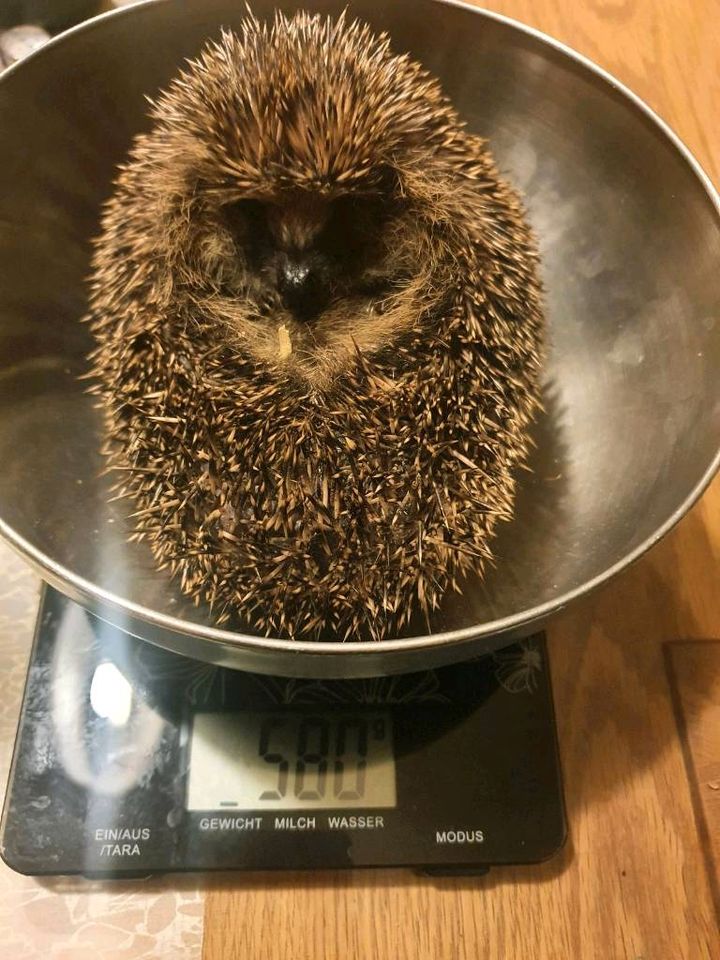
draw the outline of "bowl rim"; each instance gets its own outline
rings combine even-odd
[[[671,530],[699,500],[720,468],[720,446],[702,476],[677,509],[644,541],[603,572],[555,598],[503,618],[453,630],[421,636],[383,640],[324,642],[275,638],[240,633],[183,619],[153,610],[98,586],[53,560],[19,534],[0,516],[0,535],[51,583],[62,591],[80,597],[104,619],[127,626],[127,616],[165,632],[183,635],[222,647],[268,655],[281,655],[337,658],[343,654],[372,656],[409,653],[440,647],[448,648],[495,635],[531,633],[534,625],[545,621],[574,601],[600,587],[642,556]],[[608,71],[583,54],[542,31],[515,19],[462,0],[422,0],[426,3],[457,7],[508,27],[549,47],[584,68],[611,87],[654,124],[676,149],[704,189],[720,221],[720,194],[693,153],[669,125],[638,95]],[[169,3],[174,0],[141,0],[133,4],[99,14],[59,34],[26,57],[7,68],[0,76],[0,83],[27,63],[77,33],[91,31],[110,18],[135,15],[144,8]]]

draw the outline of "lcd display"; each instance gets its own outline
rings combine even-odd
[[[257,811],[338,808],[390,808],[396,806],[396,779],[392,745],[392,715],[388,712],[277,712],[202,713],[194,715],[191,738],[187,809],[192,810],[240,809]]]

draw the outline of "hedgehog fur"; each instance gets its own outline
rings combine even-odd
[[[428,615],[465,573],[483,571],[497,522],[512,516],[516,468],[527,460],[529,425],[538,407],[543,333],[542,303],[535,244],[516,193],[500,178],[485,142],[467,130],[434,77],[360,22],[301,14],[262,25],[250,14],[239,32],[210,43],[152,104],[152,129],[137,137],[105,210],[94,253],[89,318],[96,343],[92,358],[93,385],[106,414],[108,462],[118,472],[120,492],[135,501],[136,538],[148,541],[160,566],[173,572],[185,593],[210,604],[216,623],[238,616],[258,632],[310,639],[384,638],[398,635],[417,605]],[[307,294],[305,279],[317,266],[319,300],[310,299],[311,319],[283,296],[278,274],[296,255],[312,266],[286,275]]]

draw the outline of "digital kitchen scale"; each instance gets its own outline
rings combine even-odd
[[[544,861],[562,846],[566,830],[553,710],[543,636],[538,636],[471,662],[415,674],[366,680],[322,681],[265,677],[212,666],[161,650],[101,621],[51,588],[44,589],[3,815],[0,853],[13,869],[28,874],[140,875],[176,871],[407,866],[438,873],[481,873],[492,865]]]

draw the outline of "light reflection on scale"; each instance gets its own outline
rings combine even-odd
[[[95,794],[120,797],[132,789],[153,769],[156,751],[167,722],[136,693],[116,662],[106,659],[95,662],[98,643],[85,610],[78,605],[69,604],[58,628],[51,669],[56,681],[51,683],[51,706],[58,756],[68,778]],[[90,751],[86,730],[88,705],[94,715],[91,723],[105,725],[100,739],[103,749]],[[108,637],[115,636],[113,628],[108,627]],[[103,637],[106,647],[109,638]]]

